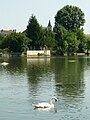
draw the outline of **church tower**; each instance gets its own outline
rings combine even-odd
[[[50,20],[49,21],[47,28],[52,30],[52,26]]]

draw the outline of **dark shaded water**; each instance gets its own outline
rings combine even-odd
[[[48,120],[90,120],[90,101],[89,103],[90,97],[90,57],[55,57],[57,58],[39,59],[35,59],[17,58],[13,58],[5,59],[9,64],[7,66],[1,65],[3,61],[3,59],[0,59],[0,116],[0,120]],[[58,96],[59,98],[58,102],[56,103],[53,101],[55,105],[55,108],[51,110],[34,110],[32,106],[32,104],[46,101],[47,103],[52,96]]]

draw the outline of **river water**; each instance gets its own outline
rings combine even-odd
[[[0,58],[0,120],[90,120],[90,57],[55,57],[44,59],[46,58],[36,59],[29,59],[21,57],[13,57],[8,59],[4,58],[4,59]],[[54,105],[55,105],[54,109],[33,109],[32,104],[36,104],[40,102],[49,102],[49,101],[52,96],[58,96],[58,100],[57,102],[53,101]],[[3,60],[9,63],[8,65],[2,65]]]

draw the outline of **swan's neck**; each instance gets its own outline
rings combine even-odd
[[[52,105],[52,99],[50,99],[50,105]]]

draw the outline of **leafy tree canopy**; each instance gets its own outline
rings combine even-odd
[[[44,31],[44,48],[45,46],[49,48],[49,49],[54,48],[55,44],[56,44],[55,39],[55,35],[53,31],[49,28],[45,28]]]
[[[84,13],[82,11],[79,7],[73,6],[69,5],[71,6],[68,5],[66,6],[65,6],[57,12],[56,16],[55,17],[55,23],[58,23],[66,28],[66,29],[71,31],[75,31],[80,28],[80,27],[84,25],[85,21],[84,17],[85,17]]]
[[[70,53],[76,53],[78,49],[79,41],[77,39],[76,33],[72,32],[67,32],[67,34],[64,39],[67,41],[68,45],[67,51],[68,55]]]
[[[23,33],[10,33],[12,34],[8,35],[5,37],[4,38],[1,44],[2,48],[3,49],[7,48],[10,50],[8,51],[16,52],[20,52],[25,51],[23,50],[27,47],[29,40]]]
[[[90,53],[90,35],[85,35],[85,40],[86,40],[84,44],[86,45],[85,47],[85,51],[88,53],[86,54]],[[85,43],[86,43],[87,44],[85,44]]]

